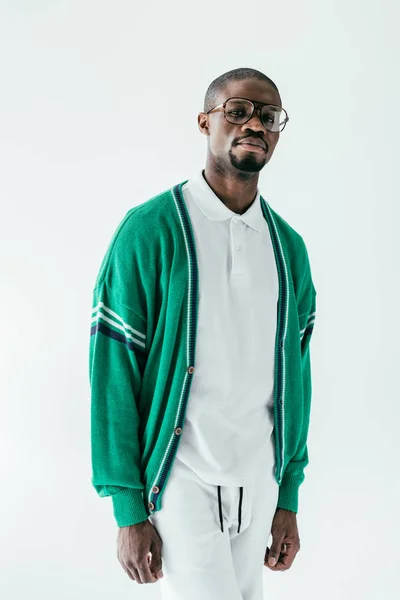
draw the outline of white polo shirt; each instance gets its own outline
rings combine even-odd
[[[201,168],[183,187],[184,200],[189,213],[195,238],[199,275],[199,298],[195,366],[185,418],[185,423],[176,456],[206,482],[215,485],[244,486],[254,481],[255,474],[263,462],[273,477],[275,458],[273,400],[274,376],[274,358],[279,284],[273,248],[267,223],[262,213],[259,188],[254,202],[243,215],[232,212],[216,195],[205,180]]]

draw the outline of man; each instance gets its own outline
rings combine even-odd
[[[234,69],[216,79],[209,86],[197,126],[208,142],[206,167],[191,178],[129,210],[115,232],[102,263],[94,288],[90,356],[93,485],[100,496],[111,496],[118,531],[118,559],[129,577],[140,584],[160,581],[162,597],[186,600],[261,600],[263,564],[275,572],[289,569],[300,547],[297,524],[298,492],[308,460],[307,443],[311,397],[310,343],[317,299],[304,239],[270,207],[258,190],[259,171],[269,162],[288,119],[275,83],[255,69]],[[272,547],[266,547],[272,532]]]

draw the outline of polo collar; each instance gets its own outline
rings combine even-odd
[[[260,199],[260,191],[258,187],[255,199],[246,212],[242,214],[236,213],[227,207],[214,192],[205,179],[203,175],[203,168],[195,173],[187,182],[189,190],[201,211],[211,220],[216,221],[220,221],[230,219],[234,216],[238,216],[246,224],[254,230],[261,232],[265,219],[262,211]]]

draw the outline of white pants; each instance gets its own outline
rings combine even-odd
[[[264,566],[265,552],[270,539],[271,526],[277,504],[279,488],[272,473],[268,472],[265,465],[261,467],[254,484],[242,488],[210,485],[202,480],[176,457],[161,500],[162,508],[148,517],[162,538],[162,568],[164,577],[159,580],[162,600],[263,600],[263,572],[268,568]]]

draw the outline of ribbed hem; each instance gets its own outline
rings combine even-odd
[[[301,483],[298,477],[292,477],[289,475],[283,477],[283,480],[279,488],[279,493],[277,507],[292,511],[296,513],[298,512],[298,499],[299,487]]]
[[[136,524],[141,522],[147,520],[148,516],[144,503],[142,490],[130,488],[123,488],[117,493],[112,495],[114,515],[118,526],[123,527]]]

